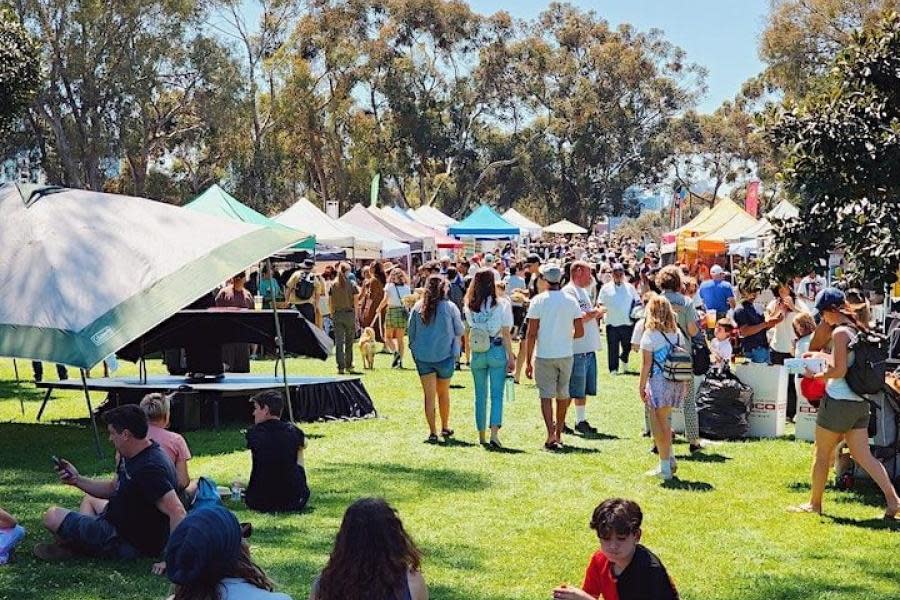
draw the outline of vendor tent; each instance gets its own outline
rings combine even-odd
[[[513,238],[521,234],[519,227],[511,224],[490,207],[483,204],[463,220],[449,227],[448,234],[460,237],[472,237],[484,239]]]
[[[564,219],[553,224],[543,228],[544,233],[569,235],[572,234],[586,234],[588,230],[565,219]]]
[[[375,233],[384,238],[390,238],[408,245],[410,252],[419,253],[423,251],[423,243],[421,238],[407,233],[386,223],[370,213],[362,204],[356,203],[352,209],[339,218],[339,222],[350,224],[366,232]]]
[[[686,253],[699,253],[698,239],[716,231],[735,219],[740,219],[739,223],[747,230],[755,224],[756,220],[733,201],[727,198],[719,201],[709,212],[703,220],[694,219],[688,226],[681,228],[676,239],[679,254]]]
[[[699,237],[690,239],[686,243],[686,248],[691,248],[692,242],[696,241],[696,248],[699,253],[706,254],[727,254],[728,241],[756,228],[759,221],[742,209],[734,214],[720,226]]]
[[[439,210],[427,204],[409,212],[414,213],[413,218],[431,226],[437,226],[447,228],[457,223],[457,220],[448,216]]]
[[[222,218],[265,226],[282,226],[282,225],[247,206],[237,200],[218,185],[214,184],[199,196],[184,206],[184,208]],[[304,250],[313,251],[317,242],[315,236],[307,234],[306,239],[291,248],[295,250]],[[307,231],[299,227],[293,227],[299,231]]]
[[[318,241],[331,246],[348,249],[351,253],[352,258],[367,259],[382,257],[382,243],[376,236],[368,235],[360,235],[351,231],[342,223],[329,217],[306,198],[301,198],[296,203],[274,218],[275,221],[289,227],[302,228],[314,232]]]
[[[795,218],[799,216],[799,209],[794,205],[785,199],[782,199],[777,206],[767,213],[766,216],[770,219],[782,219]]]
[[[434,254],[436,250],[436,235],[433,229],[427,229],[426,226],[398,217],[391,209],[370,206],[367,209],[371,214],[390,227],[397,229],[422,241],[423,252]]]
[[[529,219],[517,211],[513,208],[510,208],[502,215],[505,220],[518,227],[522,230],[523,234],[533,238],[540,236],[543,230],[542,226]]]
[[[772,227],[767,219],[760,219],[755,226],[743,232],[739,236],[728,239],[728,253],[745,257],[749,255],[758,253],[764,240],[771,234]]]
[[[691,221],[674,230],[663,235],[662,241],[665,243],[675,243],[676,240],[679,233],[683,231],[688,230],[705,220],[711,211],[710,207],[704,207]]]
[[[271,227],[223,219],[140,198],[63,188],[7,184],[0,186],[0,271],[15,300],[0,304],[0,355],[60,363],[88,369],[208,292],[235,273],[309,236],[284,226]],[[99,438],[85,387],[98,452]]]
[[[389,222],[393,219],[407,227],[411,227],[425,235],[433,237],[437,248],[462,248],[464,243],[447,235],[443,232],[415,220],[411,216],[401,209],[394,207],[384,207],[375,210],[380,210]]]

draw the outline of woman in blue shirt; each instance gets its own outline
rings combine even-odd
[[[435,418],[435,397],[437,400],[441,422],[441,437],[450,438],[454,432],[449,427],[450,398],[449,387],[459,353],[464,329],[459,309],[447,297],[447,281],[439,275],[432,275],[427,279],[423,299],[416,304],[410,314],[408,329],[409,345],[424,392],[425,414],[430,430],[428,443],[436,443],[438,439]]]

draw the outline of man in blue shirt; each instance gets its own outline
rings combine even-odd
[[[730,307],[734,306],[735,298],[732,286],[729,282],[723,280],[723,271],[722,267],[718,265],[714,265],[710,270],[710,274],[712,278],[702,283],[699,289],[699,293],[707,309],[716,311],[717,318],[724,318]]]

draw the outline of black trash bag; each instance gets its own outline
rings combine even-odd
[[[717,440],[745,438],[749,432],[748,416],[753,402],[753,390],[741,382],[727,369],[711,369],[701,384],[696,397],[700,433],[703,438]]]

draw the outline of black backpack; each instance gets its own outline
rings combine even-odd
[[[313,297],[315,289],[315,284],[309,274],[305,274],[301,279],[297,287],[296,292],[297,297],[302,300],[307,300]]]
[[[857,339],[849,345],[848,350],[854,352],[854,363],[848,367],[845,379],[851,390],[860,395],[876,394],[884,388],[887,370],[888,346],[886,337],[876,332],[862,331],[857,331]]]

